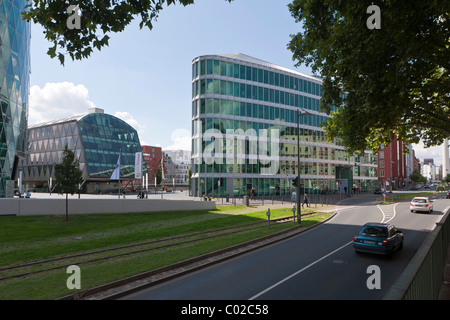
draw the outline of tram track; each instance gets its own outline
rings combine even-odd
[[[64,256],[51,259],[30,262],[18,265],[9,266],[0,268],[0,281],[16,278],[24,277],[35,274],[59,269],[66,268],[71,265],[91,263],[120,257],[130,255],[143,253],[148,251],[164,249],[174,246],[178,246],[219,237],[230,236],[237,233],[248,231],[258,228],[264,227],[267,222],[262,221],[253,223],[205,231],[172,237],[143,242],[122,246]],[[125,250],[144,246],[150,246],[152,247],[120,253],[101,257],[93,258],[86,260],[78,260],[60,265],[43,268],[27,272],[16,273],[4,276],[1,276],[2,272],[12,272],[26,268],[45,265],[68,260],[104,254],[110,252],[116,252],[120,250]],[[292,221],[292,218],[278,218],[270,221],[279,223]]]
[[[127,256],[143,254],[152,251],[160,251],[175,246],[181,246],[216,238],[229,236],[259,228],[267,228],[268,224],[273,226],[277,223],[292,223],[294,217],[283,217],[285,218],[273,219],[247,224],[199,232],[121,246],[86,252],[43,260],[30,262],[12,266],[5,266],[0,268],[0,281],[21,278],[65,268],[71,265],[83,265]],[[59,298],[63,300],[72,300],[76,299],[95,300],[117,299],[123,296],[144,288],[198,269],[250,251],[297,234],[301,230],[306,228],[296,226],[283,231],[199,256],[123,279],[81,291]],[[304,216],[312,215],[320,213],[311,213]],[[30,268],[33,270],[23,270]]]

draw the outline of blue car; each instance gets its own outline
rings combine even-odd
[[[368,223],[363,226],[360,229],[354,237],[353,242],[353,246],[356,253],[363,252],[387,255],[391,255],[396,251],[403,247],[403,240],[404,238],[403,233],[394,226],[390,224],[382,223]]]

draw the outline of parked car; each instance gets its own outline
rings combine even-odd
[[[428,197],[416,197],[411,200],[410,207],[411,212],[418,211],[426,212],[431,213],[433,210],[433,204],[431,200],[430,201]]]
[[[403,247],[404,234],[393,225],[384,223],[375,223],[371,222],[363,225],[354,237],[353,242],[353,246],[356,253],[363,252],[386,255],[391,255],[396,251]]]
[[[374,194],[382,194],[383,189],[379,188],[377,188],[374,190]]]

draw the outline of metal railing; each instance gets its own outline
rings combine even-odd
[[[388,300],[437,300],[443,279],[450,238],[450,206],[445,211],[445,213],[435,228],[427,237],[413,258],[397,281],[383,299]]]

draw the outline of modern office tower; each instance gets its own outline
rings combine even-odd
[[[27,188],[32,188],[38,191],[46,191],[55,187],[54,165],[61,162],[63,151],[67,143],[69,149],[73,151],[79,161],[79,166],[83,173],[83,190],[89,193],[118,193],[118,180],[110,180],[117,165],[120,154],[120,176],[122,183],[134,180],[135,168],[135,154],[142,151],[138,135],[135,129],[122,120],[114,116],[104,113],[103,109],[93,108],[86,114],[30,126],[28,132],[29,153],[26,159],[21,161],[19,169],[23,171],[23,182]],[[143,170],[144,175],[146,171],[145,164]]]
[[[24,159],[26,152],[26,138],[29,88],[30,60],[30,24],[22,19],[21,12],[25,10],[26,0],[0,0],[0,113],[0,198],[6,195],[12,196],[14,189],[14,182],[19,176],[17,168],[20,159]]]
[[[303,74],[280,66],[241,54],[226,54],[224,55],[206,55],[195,58],[192,63],[192,163],[191,194],[195,196],[202,195],[244,195],[254,188],[257,195],[290,195],[295,189],[292,183],[300,169],[301,185],[307,193],[340,192],[350,192],[353,188],[368,192],[377,186],[377,157],[369,152],[361,156],[349,156],[339,141],[329,142],[321,125],[329,117],[318,109],[322,86],[321,79]],[[297,142],[300,146],[300,163],[299,165]]]

